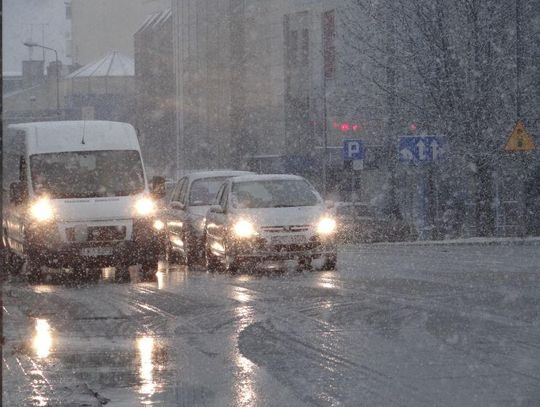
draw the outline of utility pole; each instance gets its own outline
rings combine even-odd
[[[60,101],[60,91],[59,87],[60,77],[60,65],[58,57],[58,53],[56,49],[32,42],[24,42],[23,44],[30,49],[34,47],[42,48],[44,50],[49,50],[54,52],[55,56],[55,61],[56,67],[55,65],[56,94],[56,104],[57,116],[59,117],[61,116]]]
[[[516,112],[517,120],[520,120],[522,117],[521,104],[521,80],[522,58],[521,33],[521,0],[516,0],[515,4],[516,6],[515,14],[516,24],[516,49],[515,47],[516,55]]]
[[[386,69],[386,77],[388,92],[387,98],[388,116],[386,127],[386,152],[387,166],[390,178],[389,181],[390,186],[389,191],[389,212],[398,218],[401,218],[401,213],[396,195],[397,190],[395,133],[396,129],[396,83],[395,60],[395,30],[392,13],[387,10],[386,21],[387,38],[386,39],[387,64]]]
[[[179,0],[172,0],[173,26],[173,64],[175,83],[175,123],[176,143],[175,148],[176,152],[175,175],[179,180],[185,167],[184,152],[184,127],[183,104],[183,68],[182,53],[180,48],[182,44],[180,37],[183,27],[182,4],[179,4]]]
[[[327,89],[326,82],[327,84],[325,68],[323,62],[323,80],[322,85],[323,89],[323,166],[322,170],[323,184],[323,196],[325,200],[327,196],[327,177],[328,155],[328,150],[327,119]]]

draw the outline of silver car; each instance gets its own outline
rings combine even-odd
[[[216,205],[211,207],[206,220],[206,228],[205,251],[208,271],[224,269],[232,272],[245,265],[265,265],[282,268],[286,262],[297,260],[299,266],[311,267],[313,260],[317,260],[321,267],[327,269],[335,269],[337,254],[335,239],[337,228],[336,222],[319,194],[304,178],[292,175],[252,175],[232,178],[223,185],[218,193]]]
[[[171,195],[167,201],[164,215],[166,226],[166,256],[168,261],[174,262],[181,260],[189,266],[202,257],[204,245],[203,238],[205,227],[205,216],[209,208],[214,202],[217,192],[222,184],[229,178],[253,173],[245,171],[217,170],[215,171],[194,172],[183,177],[178,181]]]

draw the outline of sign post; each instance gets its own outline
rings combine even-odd
[[[353,172],[351,175],[351,201],[354,201],[356,185],[354,172],[362,170],[364,166],[365,151],[362,140],[358,139],[349,139],[343,141],[343,157],[344,161],[352,161],[352,168]]]
[[[419,211],[418,218],[422,223],[420,230],[420,239],[426,239],[435,237],[439,234],[438,221],[438,186],[434,174],[435,170],[434,163],[445,159],[447,148],[446,137],[439,135],[428,135],[424,136],[403,136],[399,137],[398,150],[400,162],[423,168],[416,173],[419,177],[419,200],[418,205]]]
[[[528,153],[537,149],[534,139],[526,129],[522,120],[518,120],[515,125],[503,148],[504,151],[510,153]],[[521,210],[522,216],[520,216],[519,227],[519,232],[520,236],[525,236],[527,227],[527,210],[525,185],[525,181],[522,179],[521,192]],[[528,170],[527,159],[527,154],[519,154],[519,158],[518,160],[521,174],[526,174]]]

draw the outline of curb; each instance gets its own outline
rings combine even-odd
[[[540,245],[540,237],[530,237],[526,238],[484,238],[454,239],[445,240],[423,241],[386,242],[364,243],[353,244],[355,243],[342,244],[341,247],[345,249],[357,247],[375,247],[398,246],[474,246],[500,246],[521,245],[531,246]]]

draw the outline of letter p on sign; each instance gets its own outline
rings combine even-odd
[[[344,140],[343,153],[345,160],[362,160],[364,157],[362,141],[360,140]]]

